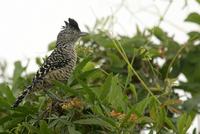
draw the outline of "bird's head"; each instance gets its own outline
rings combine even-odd
[[[89,34],[85,32],[81,32],[81,30],[80,30],[77,22],[73,19],[69,18],[67,23],[67,21],[63,21],[65,22],[65,26],[61,27],[63,28],[58,35],[57,39],[57,43],[66,44],[64,43],[70,44],[74,44],[80,37]]]

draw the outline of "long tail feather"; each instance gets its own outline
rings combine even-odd
[[[18,107],[18,106],[29,93],[30,95],[31,90],[32,92],[33,86],[31,86],[33,85],[29,86],[24,90],[20,96],[18,96],[15,102],[12,106],[12,108],[14,108]]]

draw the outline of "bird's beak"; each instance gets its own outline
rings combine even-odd
[[[80,34],[78,35],[83,36],[88,35],[88,33],[86,32],[80,32]]]

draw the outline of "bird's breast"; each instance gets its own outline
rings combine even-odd
[[[65,66],[65,67],[55,70],[52,71],[47,74],[44,79],[44,87],[50,85],[52,85],[53,81],[64,81],[68,80],[74,69],[76,65],[77,58],[75,50],[71,51],[70,52],[70,57],[68,57],[69,59],[66,65]]]

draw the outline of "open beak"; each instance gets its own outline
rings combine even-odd
[[[80,32],[80,34],[78,35],[83,36],[88,35],[88,33],[86,32]]]

